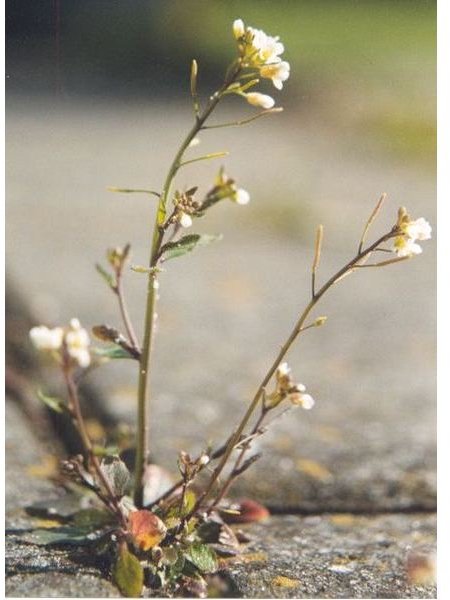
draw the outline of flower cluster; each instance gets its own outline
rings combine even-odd
[[[282,90],[283,84],[290,76],[290,66],[288,62],[282,60],[280,56],[284,51],[284,45],[279,41],[279,37],[274,37],[267,35],[264,31],[247,26],[246,28],[241,19],[236,19],[233,24],[233,34],[238,43],[239,55],[241,59],[243,68],[256,69],[260,77],[271,80],[275,88]],[[251,92],[242,94],[251,105],[265,109],[269,109],[273,107],[275,103],[274,99],[267,95],[256,92]]]
[[[197,212],[200,207],[200,203],[194,200],[194,195],[197,190],[196,186],[183,193],[176,191],[174,200],[175,210],[173,216],[169,219],[169,223],[178,223],[181,227],[186,228],[191,227],[193,223],[192,216]]]
[[[399,258],[408,257],[422,253],[422,248],[416,241],[424,241],[430,239],[432,230],[431,226],[423,217],[413,221],[402,206],[399,210],[397,223],[397,227],[400,233],[394,240],[394,250]]]
[[[293,382],[290,366],[285,362],[277,367],[276,376],[276,386],[274,392],[265,397],[264,405],[266,409],[276,408],[283,400],[288,399],[293,405],[300,406],[307,411],[314,407],[315,402],[311,395],[306,393],[306,387],[302,384]]]
[[[78,319],[72,318],[68,328],[57,327],[55,328],[49,328],[43,325],[31,328],[29,335],[33,345],[39,350],[51,353],[58,359],[65,355],[69,361],[83,368],[87,368],[91,362],[91,358],[89,350],[90,340],[88,333],[81,325]]]

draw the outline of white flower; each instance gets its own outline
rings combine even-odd
[[[432,229],[429,223],[422,217],[416,220],[411,220],[404,207],[399,210],[399,219],[397,224],[401,232],[401,234],[394,239],[394,250],[399,258],[422,254],[422,249],[420,245],[416,243],[417,240],[424,241],[431,238]]]
[[[273,37],[268,35],[262,30],[251,27],[246,27],[241,19],[236,19],[233,24],[233,32],[235,39],[239,41],[239,47],[241,55],[245,61],[244,66],[258,67],[262,65],[281,62],[280,56],[284,51],[284,45],[279,41],[279,37]]]
[[[263,108],[264,109],[269,109],[271,108],[276,104],[273,98],[267,95],[256,92],[251,92],[244,95],[248,103],[254,106]]]
[[[420,245],[416,243],[414,239],[402,236],[398,236],[394,242],[394,249],[396,253],[399,258],[407,257],[420,254],[422,253],[422,249]]]
[[[278,41],[280,37],[273,37],[268,35],[263,31],[248,26],[247,31],[251,40],[249,47],[251,60],[253,65],[274,63],[280,61],[279,55],[284,52],[284,45]]]
[[[309,410],[313,408],[315,402],[311,395],[305,393],[295,392],[289,395],[290,402],[295,405],[299,405],[305,410]]]
[[[90,365],[91,359],[89,351],[90,338],[87,332],[81,325],[78,319],[72,319],[70,322],[70,328],[65,337],[65,342],[67,347],[67,351],[70,357],[74,359],[82,368],[86,368]]]
[[[192,226],[193,222],[192,217],[188,214],[184,212],[180,212],[178,215],[178,221],[180,225],[184,228],[188,228]]]
[[[260,69],[260,75],[264,78],[271,79],[275,87],[280,90],[283,88],[283,82],[289,78],[290,72],[290,66],[288,62],[284,61],[276,63],[262,66]]]
[[[414,240],[418,240],[422,241],[426,240],[431,239],[431,235],[432,229],[429,223],[423,218],[419,218],[419,219],[405,223],[402,227],[402,229],[406,235],[410,238]]]
[[[29,333],[30,338],[33,344],[37,349],[47,351],[59,350],[61,348],[63,339],[63,329],[59,327],[51,329],[45,326],[38,326],[32,328]]]
[[[237,204],[241,205],[245,205],[249,203],[250,199],[250,195],[249,194],[246,190],[242,188],[238,188],[234,194],[233,198]]]
[[[277,376],[279,377],[283,377],[289,375],[291,371],[291,369],[289,366],[287,362],[284,362],[280,364],[277,369]]]
[[[236,40],[240,39],[245,33],[245,28],[242,19],[238,19],[234,21],[233,26],[233,33]]]

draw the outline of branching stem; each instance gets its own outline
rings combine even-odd
[[[211,494],[215,484],[222,472],[236,444],[243,432],[255,410],[259,404],[264,391],[279,366],[299,334],[302,330],[304,324],[310,313],[326,292],[340,279],[345,275],[353,271],[359,262],[370,255],[379,245],[398,234],[398,232],[395,227],[393,230],[385,234],[381,237],[365,250],[358,251],[356,255],[330,278],[313,296],[303,311],[289,336],[283,345],[256,392],[245,414],[230,440],[226,450],[221,460],[214,471],[206,489],[199,498],[192,512],[193,513],[203,504]]]

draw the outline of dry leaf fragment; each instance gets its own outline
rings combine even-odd
[[[167,530],[163,522],[153,513],[147,510],[139,510],[135,511],[132,511],[129,516],[129,528],[134,543],[136,547],[144,551],[146,551],[159,544],[165,537]]]

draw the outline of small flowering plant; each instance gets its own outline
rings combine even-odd
[[[241,206],[248,204],[251,195],[221,168],[208,191],[202,195],[196,185],[181,190],[174,185],[178,172],[193,162],[221,157],[226,153],[220,152],[185,159],[186,150],[197,146],[201,132],[217,128],[244,125],[261,117],[279,112],[272,97],[254,90],[263,78],[270,80],[278,91],[290,75],[290,64],[280,58],[285,49],[279,39],[236,20],[233,25],[237,54],[226,71],[222,85],[202,105],[197,89],[198,64],[192,60],[190,84],[195,120],[170,165],[161,191],[111,188],[115,193],[144,193],[156,199],[155,220],[148,265],[130,267],[146,276],[147,286],[143,339],[137,337],[127,309],[123,281],[130,257],[130,246],[117,247],[107,252],[108,268],[97,264],[97,270],[117,299],[123,322],[123,332],[103,324],[92,327],[92,336],[107,345],[95,346],[88,331],[74,317],[66,327],[36,326],[29,333],[36,348],[49,356],[60,367],[67,392],[66,399],[52,398],[40,392],[39,396],[48,407],[69,417],[78,432],[84,453],[62,460],[61,470],[67,489],[83,493],[82,509],[74,515],[71,524],[56,531],[35,530],[31,538],[36,543],[91,543],[95,550],[108,556],[114,581],[124,596],[140,596],[146,587],[162,590],[165,594],[204,596],[225,591],[210,588],[219,585],[214,575],[223,560],[241,552],[245,536],[228,525],[265,518],[269,513],[252,499],[232,504],[227,495],[235,480],[253,466],[260,455],[251,453],[254,440],[262,436],[278,415],[295,406],[310,410],[315,402],[303,384],[296,381],[285,359],[290,348],[306,330],[325,325],[326,316],[310,317],[318,302],[334,285],[355,271],[386,266],[409,259],[423,251],[419,243],[431,238],[431,227],[424,218],[414,219],[401,207],[391,228],[373,242],[366,242],[369,231],[385,200],[383,194],[366,223],[353,257],[319,287],[316,281],[321,254],[324,227],[318,226],[311,270],[311,296],[259,385],[243,416],[228,438],[194,457],[182,449],[178,458],[178,477],[160,487],[161,469],[149,463],[149,424],[151,352],[155,336],[155,324],[159,285],[167,263],[215,240],[216,236],[187,232],[218,203],[230,201]],[[136,435],[132,470],[126,464],[120,447],[98,446],[92,440],[81,408],[79,386],[83,375],[106,360],[133,359],[138,363]],[[251,106],[262,109],[247,119],[210,124],[209,119],[219,103],[231,95],[242,96]]]

